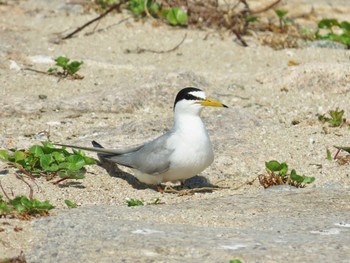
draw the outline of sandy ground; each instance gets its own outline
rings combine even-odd
[[[258,182],[235,189],[264,171],[264,162],[273,159],[286,162],[301,174],[315,177],[316,181],[309,188],[328,193],[331,199],[335,190],[347,194],[350,185],[349,166],[326,160],[326,150],[336,153],[333,145],[349,146],[348,127],[333,128],[319,122],[317,116],[335,108],[344,109],[346,118],[350,118],[349,98],[350,84],[349,60],[350,52],[346,49],[312,48],[275,50],[259,44],[255,37],[247,37],[248,47],[242,47],[235,42],[235,37],[227,33],[219,34],[214,31],[171,28],[165,25],[153,26],[151,21],[135,21],[126,14],[113,14],[102,20],[92,34],[93,27],[86,29],[76,37],[56,44],[57,34],[71,31],[97,15],[93,13],[85,13],[79,5],[73,7],[64,1],[27,0],[0,6],[0,148],[24,148],[40,142],[41,131],[48,131],[53,142],[90,146],[91,139],[112,147],[136,145],[156,137],[171,127],[173,102],[176,92],[186,86],[194,86],[205,90],[208,96],[229,105],[229,109],[205,109],[203,116],[214,146],[216,161],[193,182],[208,180],[212,183],[228,188],[219,191],[183,196],[172,194],[161,194],[150,188],[135,188],[122,178],[120,172],[108,172],[99,166],[90,166],[85,179],[63,183],[58,186],[39,178],[33,186],[35,199],[48,200],[57,207],[53,213],[59,216],[66,207],[64,200],[69,199],[84,208],[93,205],[105,205],[124,208],[129,197],[150,202],[158,198],[167,205],[167,209],[182,204],[190,207],[201,202],[209,202],[208,210],[216,206],[215,200],[234,196],[238,198],[253,197],[264,191]],[[1,219],[0,245],[1,257],[16,256],[22,250],[29,253],[42,237],[35,227],[38,221],[26,222]],[[295,16],[314,10],[312,19],[298,18],[298,22],[306,26],[324,17],[331,17],[350,21],[350,6],[348,1],[308,1],[284,1],[281,6]],[[63,54],[72,59],[85,61],[80,73],[85,78],[81,80],[59,80],[55,77],[28,71],[27,67],[45,71],[54,64],[51,59]],[[0,180],[5,190],[16,195],[28,194],[28,188],[15,177],[15,170],[0,162]],[[125,52],[139,48],[169,50],[186,36],[184,43],[174,52],[159,54],[147,52],[139,54]],[[207,225],[214,227],[217,219],[203,215]],[[349,202],[336,202],[342,212],[350,208]],[[194,225],[195,219],[185,215],[187,225]],[[172,222],[179,222],[182,215],[176,212]],[[290,60],[298,62],[297,66],[287,66]],[[15,226],[22,227],[22,231],[14,231]],[[46,95],[47,99],[40,99],[38,95]],[[332,208],[325,205],[324,212]],[[259,5],[259,1],[253,1],[253,5]],[[350,223],[350,215],[344,221]],[[274,211],[278,216],[278,207]]]

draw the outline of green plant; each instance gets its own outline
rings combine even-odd
[[[161,11],[162,16],[166,19],[169,24],[175,26],[186,26],[188,22],[188,16],[186,12],[182,9],[177,7],[174,7],[170,9],[165,9]]]
[[[139,16],[151,15],[155,17],[161,17],[165,19],[170,25],[175,26],[183,26],[187,25],[188,21],[188,17],[186,12],[181,8],[177,7],[173,7],[168,9],[162,9],[161,5],[151,0],[129,0],[129,8],[132,13]]]
[[[327,160],[331,161],[332,160],[332,156],[330,151],[327,147],[326,154],[327,152]]]
[[[158,3],[154,2],[151,0],[129,0],[129,7],[130,11],[136,15],[141,16],[143,16],[147,14],[147,12],[152,15],[154,15],[160,10],[160,6]],[[146,9],[147,7],[147,11]]]
[[[275,14],[278,16],[279,20],[279,25],[281,29],[289,24],[290,20],[284,16],[288,15],[286,14],[289,12],[285,10],[281,10],[277,9],[279,10],[274,10]]]
[[[0,263],[27,263],[27,262],[24,255],[23,251],[21,251],[20,255],[10,258],[0,259]]]
[[[241,263],[243,262],[239,259],[233,259],[228,262],[230,263]]]
[[[50,179],[58,175],[61,179],[55,183],[58,183],[67,179],[83,179],[86,171],[83,166],[87,165],[96,164],[96,161],[86,156],[84,152],[73,149],[73,153],[68,152],[65,148],[56,148],[49,142],[42,142],[42,146],[38,145],[34,145],[27,150],[18,150],[12,149],[8,150],[0,149],[0,159],[5,161],[18,168],[23,172],[31,176],[36,175],[38,176],[43,175]]]
[[[112,6],[112,5],[117,3],[118,0],[97,0],[94,2],[98,5],[103,9],[108,8],[106,7]]]
[[[77,204],[69,200],[66,200],[64,201],[66,205],[70,208],[77,208]]]
[[[346,120],[347,119],[343,118],[344,112],[344,110],[339,110],[337,107],[336,110],[330,110],[328,113],[330,117],[327,117],[326,114],[320,115],[318,117],[319,121],[323,122],[324,123],[326,122],[330,124],[331,127],[339,127],[344,124],[346,124]]]
[[[128,207],[137,206],[143,206],[144,204],[141,200],[135,199],[129,199],[131,200],[127,200],[127,205]]]
[[[294,168],[288,174],[288,165],[284,162],[280,163],[276,160],[272,160],[265,163],[265,168],[268,174],[259,175],[259,182],[266,188],[267,188],[273,185],[279,185],[288,184],[299,188],[300,187],[302,188],[311,183],[315,181],[316,178],[302,175],[298,175]]]
[[[315,37],[318,39],[329,40],[339,42],[350,47],[350,23],[346,21],[339,22],[338,20],[334,19],[322,19],[318,24],[318,29],[315,34]],[[324,30],[327,31],[323,34],[321,34],[320,30]]]
[[[164,204],[164,202],[159,199],[161,198],[155,198],[155,199],[147,203],[149,205],[157,205]]]
[[[6,201],[4,200],[2,195],[0,195],[0,216],[13,215],[18,214],[16,215],[24,216],[47,215],[49,210],[53,209],[55,207],[47,201],[42,202],[35,199],[29,200],[27,197],[23,196],[17,196],[13,199],[9,199]]]
[[[56,75],[65,77],[70,76],[77,78],[81,78],[80,76],[76,74],[80,69],[81,65],[85,62],[81,61],[76,61],[68,62],[71,60],[68,58],[63,56],[60,56],[53,60],[57,63],[55,65],[59,67],[63,71],[59,71],[59,70],[57,67],[48,69],[48,73],[52,74],[56,74]]]

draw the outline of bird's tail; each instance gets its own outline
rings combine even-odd
[[[64,144],[53,144],[59,146],[60,146],[77,149],[95,152],[99,154],[100,154],[101,157],[110,157],[112,156],[124,154],[132,152],[139,150],[142,146],[142,145],[131,148],[123,149],[115,149],[105,148],[100,144],[95,141],[92,141],[92,145],[95,147],[87,147],[79,146]]]
[[[92,141],[92,143],[93,147],[87,147],[64,144],[60,144],[56,143],[54,145],[66,147],[70,148],[83,150],[95,152],[102,155],[104,157],[111,155],[117,155],[121,152],[115,149],[109,149],[105,148],[101,145],[95,141]]]

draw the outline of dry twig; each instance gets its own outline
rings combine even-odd
[[[147,52],[159,54],[168,53],[172,52],[176,50],[182,45],[185,40],[187,36],[187,34],[185,34],[182,40],[177,45],[172,48],[168,50],[156,50],[148,49],[137,47],[137,48],[133,50],[127,49],[126,48],[125,53],[133,53],[138,54]]]
[[[89,21],[83,25],[79,27],[71,33],[66,36],[65,36],[61,39],[64,40],[68,39],[72,37],[79,32],[93,23],[100,20],[101,19],[107,15],[111,12],[116,9],[120,9],[120,6],[126,2],[126,0],[121,0],[120,2],[113,5],[103,13],[97,17]]]

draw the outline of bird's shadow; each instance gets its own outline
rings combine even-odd
[[[152,189],[156,191],[158,190],[157,186],[151,185],[146,184],[139,181],[136,177],[131,174],[121,170],[116,163],[110,160],[103,158],[99,158],[98,165],[106,170],[110,176],[120,178],[126,181],[130,185],[134,188],[140,190],[148,189]],[[201,176],[195,176],[186,180],[180,185],[171,186],[174,189],[180,191],[186,189],[190,189],[213,188],[219,188],[218,186],[211,184],[209,180],[205,177]],[[206,190],[203,192],[213,192],[210,190]]]
[[[151,186],[141,182],[135,177],[133,175],[121,170],[116,163],[110,160],[103,158],[99,157],[98,165],[106,170],[107,172],[110,176],[120,178],[124,180],[130,185],[134,188],[137,189],[142,190],[150,188],[156,190],[156,186]]]

